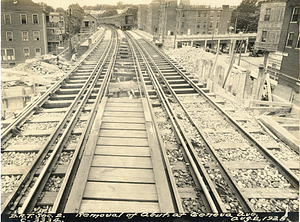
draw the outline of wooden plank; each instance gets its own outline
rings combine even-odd
[[[2,165],[1,170],[1,174],[2,176],[7,175],[21,175],[27,170],[28,166],[19,166],[12,165],[8,166],[4,166],[4,168]]]
[[[144,147],[149,146],[148,140],[147,139],[139,138],[114,138],[114,139],[106,137],[99,137],[98,142],[97,140],[97,145],[113,146],[117,145],[118,146],[146,146]],[[124,133],[126,133],[125,131]]]
[[[279,117],[276,116],[272,117],[273,120],[279,123],[286,124],[293,124],[298,123],[299,125],[300,120],[296,118],[295,118]]]
[[[103,122],[118,123],[144,123],[145,121],[146,120],[142,117],[143,118],[137,117],[114,117],[104,116],[102,120]]]
[[[106,123],[102,123],[101,128],[102,129],[112,129],[129,130],[145,130],[146,128],[145,129],[145,124],[140,124],[124,123],[110,123],[104,122]]]
[[[53,129],[43,130],[25,130],[21,132],[21,135],[24,136],[46,136],[52,134],[55,130],[55,128],[51,128]]]
[[[143,108],[135,107],[111,107],[107,106],[106,108],[105,106],[105,111],[116,111],[121,112],[119,111],[124,112],[142,112],[143,110]]]
[[[109,116],[124,117],[144,117],[144,116],[143,112],[121,112],[115,111],[117,112],[110,111],[106,111],[105,113],[104,111],[104,116]]]
[[[150,152],[148,147],[136,147],[118,146],[96,146],[95,153],[97,155],[110,155],[129,156],[150,156]]]
[[[297,190],[292,188],[244,188],[239,190],[248,198],[271,198],[278,199],[276,198],[285,199],[297,199],[299,196],[299,194]]]
[[[117,212],[126,212],[131,213],[140,212],[138,213],[147,212],[159,212],[159,207],[157,202],[141,202],[135,201],[137,202],[129,201],[110,201],[90,200],[83,200],[79,211],[80,212],[98,213],[101,212],[105,213],[110,212],[112,213]]]
[[[152,169],[133,169],[111,168],[105,167],[107,168],[99,167],[92,167],[88,176],[88,180],[91,181],[101,181],[118,182],[122,182],[143,183],[155,183],[154,175]]]
[[[21,145],[10,145],[3,151],[16,152],[30,152],[30,151],[34,152],[38,152],[43,146],[39,145],[25,145],[27,146]]]
[[[37,206],[53,205],[53,203],[54,203],[57,196],[58,192],[52,192],[46,191],[48,192],[44,192],[44,194],[43,198],[39,201],[37,202]],[[22,197],[19,203],[19,206],[22,206],[24,204],[26,197]]]
[[[147,157],[138,157],[118,156],[103,156],[95,155],[92,162],[92,166],[101,167],[114,167],[131,168],[135,168],[152,169],[152,165],[151,158]]]
[[[268,162],[264,162],[262,161],[258,162],[254,161],[226,161],[224,163],[227,168],[234,169],[261,169],[265,168],[268,164]]]
[[[287,144],[296,152],[299,154],[299,148],[300,140],[295,137],[292,135],[285,129],[279,124],[271,119],[272,118],[265,116],[261,116],[263,117],[260,117],[261,122],[267,126],[275,135]]]
[[[157,201],[158,199],[155,184],[141,184],[123,183],[119,183],[97,182],[87,182],[86,188],[83,197],[87,199],[100,199],[123,200],[130,200],[153,201]]]
[[[115,102],[108,102],[106,106],[107,107],[116,107],[114,108],[121,107],[131,107],[138,108],[142,108],[142,104],[140,102],[136,103],[131,103]]]
[[[250,144],[245,143],[241,143],[225,142],[220,142],[222,143],[217,143],[213,144],[214,148],[216,149],[231,148],[250,148]]]
[[[99,135],[102,137],[108,137],[131,138],[147,138],[147,136],[146,131],[127,130],[109,130],[103,129],[102,131],[101,129]]]
[[[291,169],[299,169],[300,167],[299,166],[299,162],[295,161],[281,161],[285,166]]]
[[[30,120],[29,123],[36,123],[51,122],[58,122],[62,120],[62,117],[58,117],[44,118],[38,118],[34,117],[34,115],[31,117],[34,118]]]
[[[178,188],[178,193],[179,193],[181,198],[198,198],[197,196],[194,188],[184,187],[185,188],[178,187],[177,190]]]

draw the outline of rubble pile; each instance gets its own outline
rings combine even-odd
[[[26,72],[29,75],[39,76],[54,81],[56,80],[70,70],[70,63],[63,58],[64,57],[49,55],[45,55],[32,59],[26,60],[25,63],[20,64],[17,66],[13,68],[13,70],[22,71]]]
[[[207,52],[202,48],[197,48],[189,46],[185,46],[185,47],[174,49],[169,50],[165,50],[165,53],[170,57],[178,62],[178,65],[184,67],[189,73],[194,74],[197,70],[197,60],[205,58],[207,60],[215,61],[216,55],[212,53],[208,52]],[[219,54],[218,56],[217,65],[223,66],[224,68],[228,68],[229,64],[229,56],[224,54]]]

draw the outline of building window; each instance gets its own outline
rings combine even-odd
[[[205,12],[203,13],[204,17],[207,17],[207,12]]]
[[[89,27],[89,21],[84,21],[84,27]]]
[[[25,48],[24,47],[23,52],[25,58],[29,58],[30,57],[30,53],[29,48]]]
[[[20,15],[21,23],[22,24],[27,24],[27,15],[26,14],[22,14]]]
[[[35,48],[35,56],[41,56],[41,48]]]
[[[201,12],[199,10],[198,12],[198,17],[202,16],[201,15]]]
[[[286,41],[286,46],[292,47],[294,33],[290,32],[288,35],[287,42]]]
[[[300,35],[299,33],[298,38],[296,48],[300,48]]]
[[[197,32],[197,36],[199,33],[200,32]]]
[[[206,32],[202,32],[202,34],[206,34]]]
[[[214,23],[210,22],[209,23],[209,28],[212,28],[212,24]]]
[[[1,49],[1,60],[6,61],[15,60],[15,54],[14,49]]]
[[[267,36],[267,31],[262,31],[261,42],[266,42]]]
[[[182,22],[181,25],[181,27],[184,27],[184,22]]]
[[[206,28],[206,22],[203,23],[203,28]]]
[[[39,41],[40,39],[40,31],[33,31],[33,37],[34,41]]]
[[[183,11],[182,16],[183,17],[185,17],[185,13]]]
[[[219,21],[217,21],[216,26],[217,29],[219,26]]]
[[[6,31],[6,40],[10,42],[14,41],[13,40],[13,32],[11,31]]]
[[[210,13],[210,17],[213,17],[214,15],[214,11],[211,11]]]
[[[22,41],[29,41],[28,32],[29,31],[22,31]]]
[[[200,23],[198,23],[197,26],[197,28],[200,28]]]
[[[11,15],[9,14],[4,14],[5,25],[6,24],[11,24]]]
[[[266,11],[264,18],[264,21],[269,21],[270,20],[271,8],[267,8]]]
[[[38,24],[38,15],[33,15],[33,22],[34,24]]]
[[[220,16],[220,12],[218,12],[217,15],[218,19]]]
[[[298,21],[299,13],[299,7],[295,7],[293,10],[291,21],[292,22],[297,22]]]

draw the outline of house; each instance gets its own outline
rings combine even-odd
[[[50,12],[50,13],[46,15],[47,36],[48,51],[49,53],[58,51],[57,50],[57,47],[62,46],[63,40],[63,35],[65,32],[65,22],[63,14],[62,14],[55,12]]]
[[[266,3],[262,3],[260,17],[258,27],[258,33],[255,45],[256,49],[269,52],[269,55],[267,59],[267,67],[269,72],[278,78],[278,84],[293,89],[297,92],[299,92],[299,59],[300,50],[299,27],[299,7],[300,5],[299,0],[281,0],[281,1]]]
[[[33,58],[47,53],[46,19],[44,11],[38,4],[34,3],[30,0],[2,0],[1,3],[1,67],[11,67],[23,62],[27,59]]]
[[[94,16],[90,14],[88,14],[84,16],[82,20],[81,33],[91,33],[95,31],[96,31],[98,25],[97,24],[97,18]]]

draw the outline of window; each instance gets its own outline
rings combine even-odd
[[[11,24],[11,15],[9,14],[4,14],[5,25],[6,24]]]
[[[22,14],[20,15],[21,23],[22,24],[27,24],[27,15],[26,14]]]
[[[22,41],[29,41],[28,32],[29,31],[22,31]]]
[[[183,17],[185,17],[185,13],[183,11],[182,16]]]
[[[267,8],[266,11],[264,18],[264,21],[269,21],[270,20],[271,8]]]
[[[201,15],[201,12],[199,10],[198,12],[198,17],[202,16]]]
[[[202,32],[202,34],[206,34],[206,32]]]
[[[13,32],[11,31],[6,31],[6,40],[10,42],[13,41]]]
[[[89,27],[89,21],[84,21],[84,27]]]
[[[295,7],[293,10],[291,21],[292,22],[297,22],[298,21],[299,13],[299,7]]]
[[[209,28],[212,28],[212,24],[214,23],[210,22],[209,23]]]
[[[200,24],[197,24],[197,28],[200,28]]]
[[[204,17],[207,17],[207,12],[204,12]]]
[[[217,21],[216,26],[217,29],[219,26],[219,21]]]
[[[35,56],[40,56],[41,54],[41,48],[35,48]]]
[[[25,48],[24,47],[23,52],[25,58],[29,58],[30,57],[30,53],[29,48]]]
[[[181,25],[181,27],[184,27],[184,22],[182,22]]]
[[[40,32],[38,31],[33,31],[33,37],[34,41],[39,41],[40,39]]]
[[[203,23],[203,28],[206,28],[206,22]]]
[[[286,41],[286,46],[292,47],[294,33],[290,32],[288,35],[287,42]]]
[[[300,35],[299,33],[298,38],[296,48],[300,48]]]
[[[1,60],[7,61],[14,60],[15,60],[15,56],[14,49],[1,49]]]
[[[267,36],[267,31],[262,31],[261,42],[266,42]]]
[[[210,13],[210,17],[213,17],[214,15],[214,11],[211,11]]]
[[[220,16],[220,12],[218,12],[217,15],[218,19]]]
[[[33,20],[32,18],[34,24],[38,24],[38,15],[31,15],[33,16]]]

